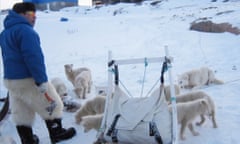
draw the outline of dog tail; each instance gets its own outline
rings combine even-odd
[[[214,73],[216,73],[211,70],[209,70],[208,74],[210,81],[210,83],[219,84],[224,84],[224,82],[223,81],[216,78],[215,79]]]
[[[224,82],[223,81],[218,79],[214,79],[212,82],[215,84],[224,84]]]

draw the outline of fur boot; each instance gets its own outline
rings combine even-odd
[[[52,143],[60,142],[60,141],[69,139],[73,137],[76,133],[76,130],[73,128],[67,128],[69,129],[62,128],[62,126],[61,119],[56,119],[52,120],[47,120],[45,121],[49,132],[50,138]]]
[[[21,141],[22,144],[39,144],[39,140],[37,136],[35,135],[33,135],[32,128],[27,126],[16,126],[18,134],[19,134]]]

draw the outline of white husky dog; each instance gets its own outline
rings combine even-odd
[[[91,72],[89,71],[83,71],[78,75],[77,76],[74,81],[75,90],[74,90],[77,95],[78,96],[80,96],[78,97],[84,99],[86,98],[86,94],[91,92],[91,86],[92,82],[91,77]]]
[[[84,105],[79,108],[75,115],[75,120],[78,125],[82,120],[82,117],[87,115],[91,115],[100,114],[104,112],[105,105],[105,101],[106,97],[104,96],[98,96],[94,97],[94,98],[87,101],[86,102]]]
[[[202,67],[198,69],[194,69],[186,72],[180,75],[178,75],[178,83],[181,89],[182,88],[193,88],[195,89],[200,88],[204,85],[207,85],[212,83],[217,84],[223,84],[224,82],[215,78],[214,73],[212,70],[206,67]]]
[[[65,84],[61,78],[57,77],[54,78],[53,79],[52,77],[51,82],[55,88],[57,92],[60,96],[62,99],[63,97],[68,95],[67,90],[67,88]]]
[[[75,89],[74,90],[76,94],[79,98],[85,99],[86,98],[86,94],[91,92],[92,78],[90,69],[89,69],[85,67],[73,69],[73,64],[66,64],[65,66],[64,64],[65,72],[66,76],[68,80],[72,83]]]
[[[98,131],[101,125],[101,123],[103,118],[103,114],[97,114],[95,115],[91,115],[83,116],[82,118],[81,125],[84,127],[84,131],[85,133],[91,130],[92,129],[96,129],[94,130]]]
[[[51,78],[51,82],[55,88],[57,92],[60,96],[63,102],[64,106],[64,110],[68,112],[74,112],[78,110],[80,108],[81,104],[76,101],[74,101],[72,97],[68,95],[67,88],[65,84],[61,78],[56,77],[52,79]]]
[[[199,99],[206,99],[208,103],[209,111],[209,115],[207,116],[211,116],[214,129],[215,128],[217,128],[216,118],[215,105],[213,100],[209,95],[202,91],[193,91],[195,92],[190,92],[182,94],[176,96],[176,102],[179,103],[185,102],[192,101]],[[203,114],[199,115],[201,116],[201,121],[196,123],[198,124],[196,125],[202,125],[204,123],[205,119],[204,115]]]
[[[191,101],[183,103],[177,103],[177,115],[178,123],[181,124],[180,133],[180,138],[181,140],[185,140],[186,139],[184,135],[186,127],[188,127],[192,134],[195,136],[199,135],[199,133],[195,131],[193,126],[192,122],[197,116],[202,115],[206,115],[209,113],[208,104],[207,100],[205,99],[199,99],[197,100]],[[169,105],[169,109],[171,113],[172,110],[171,105]]]
[[[69,81],[74,85],[74,81],[78,74],[79,74],[83,71],[89,71],[89,69],[85,67],[79,68],[74,69],[73,66],[73,64],[65,64],[64,67],[66,76]]]

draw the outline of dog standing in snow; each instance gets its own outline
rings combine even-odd
[[[214,84],[223,84],[224,82],[215,78],[214,72],[210,69],[206,67],[202,67],[198,69],[194,69],[186,72],[178,76],[178,83],[181,89],[182,88],[191,88],[196,89],[200,88],[205,85]]]
[[[83,116],[82,119],[81,123],[80,124],[84,127],[84,131],[85,133],[91,130],[92,129],[96,129],[94,130],[98,131],[101,125],[101,124],[103,117],[103,113],[100,114],[92,115]]]
[[[84,99],[86,98],[86,94],[91,92],[91,83],[92,85],[91,76],[91,72],[89,71],[83,71],[78,75],[77,75],[76,79],[74,81],[75,90],[74,90],[77,95],[78,96],[80,96],[78,97]]]
[[[85,104],[79,108],[80,109],[76,112],[75,119],[77,124],[78,124],[82,121],[82,117],[87,115],[91,115],[100,114],[104,112],[105,104],[106,97],[104,96],[97,96],[92,99],[88,100],[87,100]]]
[[[209,110],[208,103],[206,99],[199,99],[197,100],[191,101],[183,103],[178,103],[176,104],[177,108],[177,115],[178,123],[181,124],[180,131],[180,138],[181,140],[185,140],[186,139],[184,135],[186,127],[188,127],[192,134],[195,136],[199,135],[199,133],[195,131],[193,126],[192,122],[197,116],[202,115],[207,115],[209,114]],[[171,113],[172,110],[171,105],[169,105],[169,109]]]
[[[217,128],[216,118],[215,105],[213,100],[209,95],[202,91],[193,91],[195,92],[190,92],[182,94],[176,96],[176,102],[179,103],[187,102],[192,101],[199,99],[206,99],[208,103],[209,111],[209,115],[212,119],[213,127],[216,128]],[[201,121],[196,123],[198,124],[196,125],[202,125],[204,123],[205,119],[204,115],[202,114],[199,116],[201,117]]]
[[[66,76],[68,80],[72,83],[75,89],[74,90],[74,91],[78,97],[84,99],[86,98],[86,94],[91,92],[92,78],[90,69],[89,69],[85,67],[74,69],[73,68],[73,64],[66,64],[65,66],[64,64],[65,72]]]

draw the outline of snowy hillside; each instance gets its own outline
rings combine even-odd
[[[207,66],[214,70],[217,78],[222,80],[226,83],[222,85],[211,85],[201,89],[210,95],[213,99],[216,105],[216,119],[218,124],[218,128],[214,129],[209,118],[204,125],[200,127],[195,126],[196,130],[201,134],[193,137],[187,128],[186,133],[186,141],[179,140],[179,144],[240,144],[238,137],[240,129],[240,106],[238,103],[240,100],[240,60],[239,56],[240,52],[240,35],[233,34],[229,32],[219,33],[211,33],[194,31],[189,29],[192,22],[201,19],[209,20],[215,23],[223,23],[228,22],[234,27],[240,28],[240,1],[231,1],[227,2],[206,0],[162,0],[153,6],[152,1],[146,1],[141,4],[131,4],[123,3],[98,7],[77,7],[65,8],[58,12],[38,12],[35,29],[39,34],[41,38],[41,43],[45,56],[49,78],[58,77],[63,79],[68,87],[70,95],[75,98],[72,85],[66,78],[63,65],[73,63],[75,67],[88,66],[92,71],[93,79],[93,83],[95,87],[102,86],[107,86],[107,64],[109,49],[113,54],[113,58],[118,59],[132,58],[155,57],[160,57],[165,56],[164,47],[168,45],[169,53],[174,59],[172,71],[175,84],[178,76],[177,75],[188,70],[203,66]],[[142,65],[130,65],[120,68],[120,79],[131,92],[134,95],[139,96],[141,88],[144,71],[144,64]],[[77,130],[77,136],[70,140],[58,144],[90,144],[96,139],[96,131],[93,130],[87,133],[83,133],[83,126],[75,124],[74,113],[68,113],[64,112],[63,123],[64,127],[74,126]],[[161,65],[155,64],[149,64],[146,70],[145,90],[144,95],[151,88],[160,75]],[[50,143],[44,121],[37,117],[34,127],[34,132],[41,138],[41,144],[46,144]],[[19,144],[20,141],[15,128],[9,117],[0,128],[1,135],[5,135],[12,136]],[[89,95],[89,99],[97,95],[94,87]],[[1,82],[1,96],[5,95],[6,91]],[[68,21],[60,21],[65,17]],[[5,16],[1,15],[1,22]],[[78,100],[82,103],[86,101]],[[166,84],[169,84],[167,79]]]

